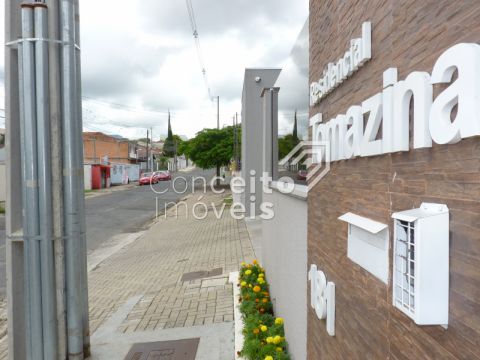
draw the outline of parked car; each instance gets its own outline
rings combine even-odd
[[[139,185],[146,185],[155,184],[159,181],[155,175],[156,174],[151,172],[147,172],[142,174],[139,180]]]
[[[307,178],[307,170],[299,170],[297,174],[297,179],[300,180],[306,180]]]
[[[157,182],[160,181],[164,181],[171,180],[171,175],[169,171],[158,171],[154,173],[155,179],[156,177]]]

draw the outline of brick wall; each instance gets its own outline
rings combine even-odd
[[[336,285],[336,337],[327,336],[324,322],[317,319],[313,311],[308,306],[308,359],[480,359],[480,138],[465,139],[454,145],[445,145],[403,153],[340,161],[332,164],[331,172],[309,193],[308,245],[309,251],[309,264],[317,264]],[[372,59],[311,110],[311,115],[322,112],[324,122],[382,90],[382,74],[388,67],[397,67],[400,81],[413,71],[431,71],[434,63],[441,53],[454,44],[462,42],[480,42],[480,4],[479,0],[463,1],[402,0],[368,1],[310,0],[310,81],[317,81],[327,63],[341,58],[350,40],[361,36],[361,24],[365,21],[372,21]],[[349,211],[390,225],[390,232],[393,236],[391,213],[419,206],[423,201],[447,204],[450,210],[450,287],[449,328],[445,330],[439,326],[419,326],[392,306],[392,282],[387,286],[347,258],[347,225],[336,218]],[[390,237],[390,265],[392,244]]]
[[[100,163],[103,156],[108,156],[110,162],[119,163],[129,163],[129,142],[125,140],[120,140],[101,133],[83,133],[84,147],[84,163]]]

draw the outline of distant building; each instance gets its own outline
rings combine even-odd
[[[84,150],[84,163],[89,164],[94,164],[107,162],[118,163],[135,164],[137,161],[137,147],[136,143],[123,138],[119,138],[115,136],[111,136],[100,132],[83,132]]]
[[[94,189],[107,188],[111,185],[116,185],[127,184],[133,181],[137,181],[140,173],[140,169],[146,168],[147,158],[147,153],[146,146],[141,145],[136,142],[117,136],[112,136],[99,132],[83,132],[84,150],[84,157],[85,189]]]

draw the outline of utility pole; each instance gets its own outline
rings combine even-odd
[[[81,107],[79,21],[78,0],[52,0],[24,2],[20,0],[5,0],[5,35],[6,41],[5,66],[6,112],[7,192],[6,243],[9,358],[33,360],[62,359],[80,360],[89,356],[88,294],[86,271],[86,248],[84,206],[82,118]]]
[[[147,130],[147,134],[146,151],[146,162],[147,160],[146,167],[146,171],[149,172],[149,130]]]
[[[233,143],[233,161],[234,167],[233,165],[233,170],[236,171],[236,137],[237,137],[235,120],[235,116],[232,117],[233,131],[234,140]]]
[[[217,129],[220,129],[219,111],[219,96],[217,96]]]
[[[217,96],[217,130],[221,129],[220,128],[219,111],[219,96]],[[220,184],[220,178],[219,180],[220,174],[220,167],[218,164],[216,167],[216,176],[217,178],[216,183],[218,187]]]
[[[177,142],[175,139],[174,144],[174,169],[176,173],[178,170],[178,164],[177,160],[178,162],[177,155]]]
[[[240,164],[239,153],[240,149],[239,142],[240,137],[238,133],[238,113],[236,113],[235,116],[235,130],[237,135],[236,136],[236,150],[235,155],[236,167],[237,171],[240,170]]]
[[[151,152],[149,160],[151,164],[151,171],[155,171],[154,167],[153,158],[153,127],[151,127],[151,133],[150,131],[151,139]]]

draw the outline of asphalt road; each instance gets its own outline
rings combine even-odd
[[[213,170],[207,171],[196,169],[189,172],[182,172],[174,175],[172,181],[166,181],[153,185],[153,189],[157,192],[166,192],[162,194],[155,193],[150,186],[139,186],[123,191],[118,191],[86,199],[87,248],[89,253],[97,249],[111,238],[123,234],[143,231],[156,216],[156,202],[158,201],[159,214],[162,214],[166,203],[175,202],[183,198],[192,192],[192,177],[204,177],[208,181],[215,175]],[[5,224],[4,217],[0,217],[0,296],[4,296],[5,292]],[[173,189],[174,178],[176,187],[177,191]],[[202,186],[198,180],[196,187]]]
[[[202,176],[209,180],[213,177],[214,172],[195,169],[189,172],[179,173],[173,177],[172,181],[160,182],[152,186],[154,190],[149,186],[138,186],[132,189],[114,192],[110,194],[87,199],[86,204],[87,239],[87,249],[89,252],[96,249],[106,240],[114,236],[125,233],[133,233],[141,231],[155,218],[156,212],[156,200],[158,197],[158,203],[159,213],[161,214],[165,208],[165,204],[177,201],[191,193],[192,189],[192,177],[198,177]],[[175,182],[176,192],[173,188],[173,181],[176,177],[180,177]],[[153,190],[157,192],[163,192],[167,190],[164,194],[157,194]],[[188,185],[187,191],[179,194],[185,189]],[[198,180],[197,187],[201,184]],[[186,184],[183,178],[187,180]]]

